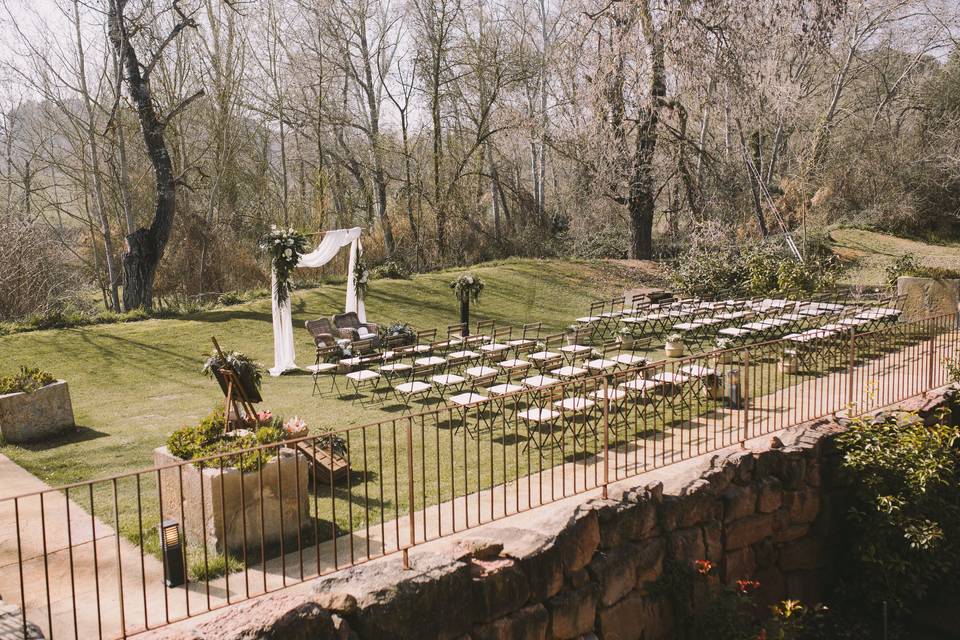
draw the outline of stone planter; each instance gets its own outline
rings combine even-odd
[[[74,416],[67,382],[60,380],[30,393],[16,393],[0,395],[0,433],[4,442],[13,444],[40,441],[75,428]]]
[[[905,277],[897,278],[897,294],[904,297],[902,320],[908,322],[942,315],[960,312],[960,280],[951,279],[941,280],[931,278]]]
[[[205,538],[207,546],[221,553],[226,548],[232,551],[243,551],[245,530],[247,548],[260,548],[261,542],[266,546],[296,542],[299,533],[297,529],[298,520],[304,531],[310,527],[308,481],[310,470],[306,456],[283,447],[279,456],[268,461],[260,471],[241,472],[235,468],[199,468],[191,464],[160,470],[163,518],[180,521],[182,516],[186,540],[189,545],[202,545]],[[165,447],[154,449],[155,466],[166,466],[184,462]]]
[[[780,359],[778,365],[780,371],[786,374],[795,374],[799,369],[799,359],[797,355],[793,354],[783,354]]]
[[[682,341],[673,342],[669,341],[665,345],[665,355],[669,358],[679,358],[684,355],[685,343]]]
[[[634,346],[634,336],[628,333],[626,334],[618,334],[618,340],[622,349],[627,350],[632,350]]]

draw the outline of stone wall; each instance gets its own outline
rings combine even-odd
[[[204,540],[209,548],[222,552],[225,546],[234,552],[241,551],[245,540],[248,548],[259,548],[261,544],[294,543],[298,538],[297,522],[305,529],[311,524],[299,515],[309,513],[308,462],[302,454],[283,448],[279,455],[266,462],[260,472],[241,473],[237,468],[198,468],[192,464],[177,465],[183,461],[163,447],[154,450],[154,465],[166,468],[160,471],[163,519],[181,520],[181,512],[188,545],[202,545]]]
[[[789,597],[817,603],[829,583],[842,491],[832,473],[830,438],[843,426],[830,418],[753,442],[754,449],[727,449],[715,455],[681,463],[612,485],[605,500],[597,492],[574,497],[453,536],[418,546],[410,551],[411,570],[403,570],[400,557],[388,557],[300,585],[292,590],[234,606],[229,613],[214,614],[142,637],[179,639],[282,638],[290,640],[332,638],[443,638],[473,640],[600,638],[607,640],[652,640],[673,638],[673,611],[650,590],[670,561],[685,563],[707,558],[719,567],[718,579],[727,582],[750,578],[760,581],[759,599],[767,604]],[[904,408],[929,414],[944,402],[944,392],[906,403]]]
[[[902,320],[909,322],[942,315],[960,312],[960,280],[940,280],[931,278],[901,277],[897,281],[897,294],[904,297]]]
[[[0,395],[0,435],[6,443],[25,443],[43,440],[75,427],[73,410],[67,382],[62,380],[40,388],[30,393],[17,393]]]

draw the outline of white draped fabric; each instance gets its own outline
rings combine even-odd
[[[349,245],[350,250],[345,307],[345,311],[355,311],[362,323],[366,321],[364,302],[356,297],[354,274],[356,255],[360,248],[360,240],[361,228],[333,230],[326,233],[318,247],[312,252],[301,256],[297,267],[320,267],[332,260],[343,247]],[[295,352],[290,297],[281,305],[276,301],[276,296],[272,294],[272,315],[274,336],[275,366],[269,370],[271,375],[278,376],[287,371],[298,369],[295,361]],[[275,271],[272,275],[271,292],[275,291],[276,277]]]

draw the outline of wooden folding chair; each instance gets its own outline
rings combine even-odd
[[[393,388],[395,397],[399,403],[404,406],[404,413],[410,410],[410,402],[415,398],[428,399],[435,386],[431,383],[424,380],[428,378],[436,371],[437,365],[431,364],[415,366],[408,381],[397,385]]]
[[[541,371],[546,371],[561,365],[564,358],[563,353],[559,350],[563,343],[564,337],[564,333],[560,333],[547,336],[544,340],[544,349],[527,355],[526,360],[532,362],[537,369]]]
[[[337,388],[339,394],[339,389],[336,381],[336,377],[340,366],[337,362],[329,362],[328,359],[335,356],[340,353],[340,347],[336,345],[330,346],[317,346],[316,351],[316,359],[315,364],[306,368],[312,372],[313,384],[313,391],[312,395],[323,395],[319,387],[319,380],[321,376],[327,376],[331,379],[330,392]]]

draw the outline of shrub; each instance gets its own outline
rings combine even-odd
[[[379,265],[378,265],[371,270],[370,275],[371,279],[410,279],[411,275],[411,271],[405,265],[398,261],[393,260],[389,260]]]
[[[217,299],[217,303],[222,306],[232,306],[243,303],[245,300],[243,296],[236,292],[226,292],[219,295]]]
[[[958,486],[960,428],[941,424],[927,426],[913,414],[893,414],[873,422],[855,420],[837,440],[842,459],[841,470],[850,482],[849,545],[842,574],[855,589],[858,602],[878,608],[882,602],[889,602],[894,616],[909,613],[916,605],[935,594],[940,594],[960,567],[960,493]]]
[[[230,554],[210,553],[205,558],[201,547],[198,551],[191,548],[188,570],[189,579],[194,582],[206,582],[240,570],[244,568],[243,561]]]
[[[198,467],[219,467],[222,459],[222,467],[235,467],[245,471],[255,471],[272,458],[275,452],[269,448],[237,455],[230,455],[242,450],[281,442],[287,438],[280,418],[269,417],[256,431],[236,435],[226,433],[226,422],[223,408],[219,407],[197,424],[179,429],[169,436],[166,443],[170,453],[184,460],[195,460],[212,456],[219,456],[217,460],[196,462]]]
[[[0,378],[0,395],[14,393],[31,393],[56,381],[55,377],[51,374],[38,368],[29,368],[25,366],[21,366],[18,373],[13,375]]]
[[[589,232],[568,237],[569,248],[568,253],[577,258],[590,259],[602,259],[606,258],[619,259],[625,259],[628,255],[628,235],[624,233],[615,225],[606,225],[590,228]]]
[[[888,284],[896,286],[898,278],[904,276],[940,279],[960,279],[960,271],[939,267],[931,267],[923,265],[913,254],[902,254],[893,263],[887,266],[885,273]]]

